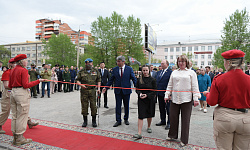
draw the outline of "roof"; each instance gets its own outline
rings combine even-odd
[[[200,40],[184,41],[167,41],[159,44],[156,46],[164,46],[168,45],[169,46],[180,45],[178,46],[183,45],[189,45],[200,44],[204,44],[202,45],[207,44],[221,44],[221,40],[219,39],[211,39],[207,40]]]

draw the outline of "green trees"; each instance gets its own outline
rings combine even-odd
[[[8,50],[2,45],[0,45],[0,59],[3,63],[3,65],[7,65],[8,62],[10,58],[11,52]]]
[[[92,58],[94,61],[94,65],[98,64],[102,61],[105,62],[107,67],[114,67],[116,64],[116,56],[122,55],[126,57],[130,56],[136,59],[142,63],[145,63],[144,55],[142,51],[142,47],[141,28],[140,19],[133,17],[135,16],[130,16],[125,20],[122,15],[120,15],[115,12],[113,12],[111,16],[106,18],[99,16],[96,21],[92,22],[91,26],[92,40],[94,41],[94,45],[85,45],[85,55]]]
[[[229,19],[226,19],[224,28],[223,29],[223,35],[221,36],[222,46],[218,48],[215,54],[214,53],[214,58],[213,65],[217,66],[219,68],[224,68],[224,63],[223,58],[220,53],[226,52],[224,51],[235,49],[239,49],[245,52],[246,53],[245,58],[245,60],[249,62],[250,60],[250,28],[249,30],[250,24],[250,20],[248,13],[245,7],[245,9],[241,11],[237,10],[230,16],[229,15]]]
[[[62,34],[56,35],[54,33],[48,41],[43,40],[43,44],[45,44],[44,50],[43,53],[48,57],[46,60],[46,64],[52,64],[52,66],[58,63],[58,64],[67,66],[76,65],[76,60],[77,52],[75,44],[72,43],[69,37],[65,34]]]

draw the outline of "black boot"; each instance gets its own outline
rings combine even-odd
[[[87,116],[83,116],[84,122],[83,121],[82,127],[86,127],[87,125]]]
[[[96,120],[96,116],[92,116],[92,125],[93,127],[97,127]]]

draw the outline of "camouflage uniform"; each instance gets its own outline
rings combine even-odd
[[[36,81],[37,79],[38,74],[39,76],[39,71],[31,70],[29,70],[28,73],[30,76],[30,83],[32,81]],[[30,88],[31,92],[31,97],[33,95],[35,98],[37,95],[36,85],[37,86],[36,84],[35,86]]]
[[[86,86],[87,88],[85,89],[81,88],[80,93],[81,91],[81,96],[82,112],[81,112],[83,116],[87,116],[88,114],[88,106],[90,102],[91,114],[91,116],[96,116],[97,112],[96,101],[96,87],[94,86]],[[81,84],[84,84],[95,85],[99,82],[101,82],[101,78],[100,73],[97,69],[93,68],[88,72],[85,67],[84,69],[83,67],[82,71],[81,69],[77,75],[77,79],[75,80],[81,82]]]
[[[70,82],[71,77],[69,69],[68,71],[64,70],[63,74],[62,72],[62,77],[64,81],[65,79],[65,82]],[[64,92],[70,92],[70,84],[68,83],[64,83]]]

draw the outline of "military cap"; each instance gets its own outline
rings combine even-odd
[[[93,62],[94,61],[90,58],[87,58],[85,61],[85,63]]]
[[[59,64],[56,64],[55,67],[59,67]]]
[[[12,58],[7,62],[10,63],[11,63],[15,62],[14,58]]]
[[[67,65],[65,68],[69,68]]]
[[[14,58],[15,62],[19,61],[20,60],[28,58],[27,57],[27,55],[25,54],[20,54],[18,55]]]
[[[224,51],[221,55],[226,59],[236,59],[243,58],[245,54],[243,51],[235,49],[231,50],[229,50],[225,52]]]
[[[35,66],[34,62],[33,64],[32,62],[31,66]]]

